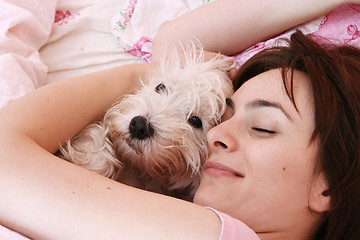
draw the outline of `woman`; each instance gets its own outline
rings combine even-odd
[[[208,168],[205,172],[202,182],[195,196],[194,202],[203,205],[210,205],[224,212],[231,212],[233,216],[244,221],[258,233],[261,239],[267,239],[267,235],[274,235],[273,239],[299,239],[288,235],[277,235],[271,232],[279,223],[288,226],[289,234],[292,230],[295,235],[307,227],[310,234],[302,233],[303,239],[344,239],[357,239],[359,235],[357,228],[360,220],[360,160],[359,156],[360,144],[359,140],[360,126],[360,84],[359,79],[360,51],[352,47],[332,47],[320,46],[297,31],[292,37],[290,47],[280,47],[271,49],[257,55],[246,63],[239,71],[236,79],[235,88],[240,87],[229,102],[231,118],[211,130],[208,137],[212,154],[207,163]],[[221,173],[212,170],[213,160],[226,159],[222,162],[241,170],[237,176],[246,176],[242,180],[225,182],[215,181],[210,177]],[[240,198],[227,204],[222,203],[231,197],[236,198],[235,191],[241,191]],[[280,197],[281,188],[288,194]],[[237,202],[242,204],[230,205]]]
[[[268,50],[252,59],[240,70],[236,79],[236,87],[240,87],[228,102],[228,111],[225,115],[225,121],[210,131],[208,137],[211,156],[206,164],[204,177],[193,201],[199,205],[210,206],[241,220],[254,230],[261,239],[354,239],[358,238],[359,210],[359,122],[360,90],[359,77],[360,51],[350,47],[323,49],[301,34],[296,32],[289,47]],[[67,130],[66,126],[57,127],[48,125],[47,121],[27,123],[11,118],[19,114],[11,111],[21,107],[21,101],[1,112],[11,116],[2,115],[2,126],[1,137],[3,145],[1,149],[2,162],[1,187],[4,194],[1,203],[1,222],[36,239],[47,238],[55,239],[106,238],[117,236],[121,238],[132,238],[151,236],[155,239],[174,239],[178,238],[197,239],[217,239],[220,231],[216,217],[211,212],[186,202],[129,188],[63,162],[42,149],[53,152],[57,148],[53,137]],[[44,89],[40,95],[49,102],[60,101],[63,96],[45,96],[49,90]],[[57,111],[49,111],[49,118],[68,119],[57,115]],[[22,109],[21,114],[31,115],[30,120],[37,118],[33,111],[27,112]],[[52,135],[34,134],[40,130],[45,132],[52,131]],[[38,96],[32,94],[27,100],[39,101]],[[80,116],[70,116],[77,123]],[[71,83],[58,83],[60,88]],[[58,196],[72,201],[59,201]],[[110,214],[115,208],[117,217]],[[14,146],[17,142],[22,142],[22,146]],[[94,224],[94,229],[85,229]],[[84,196],[92,199],[84,201]],[[115,194],[123,194],[120,198]],[[8,179],[13,183],[9,186]],[[31,172],[25,170],[31,168]]]
[[[360,212],[357,207],[359,192],[359,77],[360,51],[353,48],[324,49],[298,33],[293,39],[290,47],[267,51],[251,60],[239,71],[235,84],[239,88],[228,102],[229,107],[223,123],[211,130],[208,136],[210,155],[202,182],[195,196],[195,204],[127,187],[64,161],[51,155],[58,149],[58,143],[76,134],[81,128],[102,115],[104,111],[119,96],[136,88],[138,76],[157,69],[157,64],[124,66],[87,76],[59,82],[40,89],[17,101],[0,111],[0,187],[2,195],[0,203],[0,223],[35,239],[218,239],[222,231],[223,239],[227,239],[227,216],[221,214],[224,225],[214,211],[200,206],[208,206],[232,215],[231,223],[242,225],[235,218],[245,223],[262,239],[357,239]],[[235,234],[241,234],[243,230],[250,236],[254,237],[252,230],[244,226]]]

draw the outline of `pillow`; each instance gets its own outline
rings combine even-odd
[[[54,82],[63,79],[125,64],[142,61],[124,51],[112,34],[111,29],[110,20],[115,14],[128,5],[128,0],[59,0],[56,10],[55,20],[52,25],[52,31],[49,38],[40,50],[41,58],[48,67],[48,73],[46,83]]]
[[[25,0],[21,1],[11,0],[6,1],[0,1],[0,34],[0,108],[15,99],[45,84],[47,68],[41,59],[38,50],[46,41],[50,33],[54,16],[57,0],[49,0],[45,1],[37,0]]]

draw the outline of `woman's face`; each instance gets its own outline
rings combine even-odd
[[[261,74],[248,81],[233,95],[228,103],[228,109],[224,116],[225,121],[210,131],[208,137],[210,156],[205,166],[205,170],[202,181],[194,199],[195,203],[212,207],[229,214],[243,221],[256,232],[264,232],[273,230],[279,223],[283,226],[294,224],[293,218],[300,219],[307,214],[311,214],[309,208],[309,196],[317,151],[317,141],[310,141],[314,128],[314,111],[312,93],[307,75],[296,71],[294,77],[294,93],[298,112],[285,92],[279,69],[275,69]]]

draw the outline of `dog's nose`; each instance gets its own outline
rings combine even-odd
[[[139,116],[135,116],[130,122],[129,126],[130,134],[132,138],[140,139],[141,140],[150,137],[154,134],[154,130],[153,128],[145,117]]]

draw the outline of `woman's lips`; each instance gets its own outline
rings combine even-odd
[[[208,175],[217,176],[237,177],[244,178],[244,175],[236,171],[235,170],[220,163],[211,161],[207,161],[205,164],[205,171]]]

